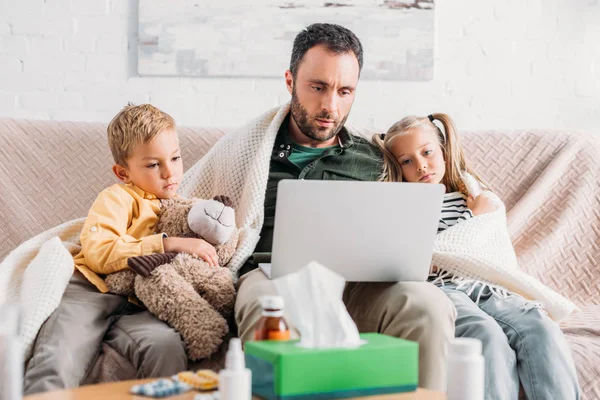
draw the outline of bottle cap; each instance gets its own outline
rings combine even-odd
[[[245,359],[241,344],[241,340],[238,338],[231,338],[229,342],[229,347],[226,356],[225,368],[228,370],[243,370],[245,367]]]
[[[482,354],[482,344],[479,339],[467,338],[455,338],[450,341],[449,346],[449,356],[452,357],[452,356],[461,357],[477,356]]]
[[[259,300],[263,309],[274,310],[283,310],[284,306],[284,301],[282,297],[280,296],[260,296]]]

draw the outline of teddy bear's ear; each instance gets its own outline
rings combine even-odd
[[[210,243],[214,245],[219,245],[225,243],[229,238],[235,228],[235,214],[232,208],[226,206],[221,202],[213,200],[198,200],[190,210],[188,214],[188,224],[190,229]]]

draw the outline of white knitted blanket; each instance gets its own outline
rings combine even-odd
[[[289,111],[289,103],[287,105],[270,110],[246,125],[227,134],[212,147],[207,154],[186,172],[179,193],[185,197],[211,198],[220,194],[229,196],[234,203],[236,215],[236,223],[241,232],[238,247],[228,266],[235,278],[239,269],[253,252],[258,241],[264,218],[264,203],[272,151],[278,131]]]
[[[31,354],[34,341],[41,326],[57,307],[74,269],[73,255],[80,251],[79,236],[85,219],[81,218],[67,222],[36,236],[21,244],[4,259],[0,265],[0,304],[6,302],[19,304],[21,311],[21,330],[26,360]]]
[[[432,260],[432,265],[457,277],[464,282],[477,281],[495,288],[504,289],[540,303],[554,321],[559,321],[565,318],[577,308],[573,303],[543,284],[538,280],[519,269],[516,255],[508,233],[505,206],[497,196],[487,191],[481,195],[490,196],[499,207],[493,212],[484,214],[466,220],[454,225],[438,234],[435,242]],[[469,193],[476,195],[482,193],[479,185],[469,174],[466,180]]]

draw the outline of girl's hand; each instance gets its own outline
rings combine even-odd
[[[474,197],[470,194],[467,198],[467,206],[475,216],[495,211],[497,207],[494,203],[490,197],[483,194],[478,195],[480,196]]]
[[[202,239],[192,238],[169,237],[163,239],[164,252],[184,252],[190,254],[203,260],[211,266],[218,267],[218,256],[214,246]]]

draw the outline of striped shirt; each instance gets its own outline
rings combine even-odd
[[[438,226],[438,233],[442,232],[448,228],[462,221],[473,217],[471,210],[467,208],[466,195],[460,192],[445,193],[442,206],[441,215]],[[440,286],[451,282],[453,276],[444,271],[434,270],[429,273],[428,281]]]
[[[439,233],[463,220],[466,220],[473,217],[471,210],[467,208],[466,195],[460,192],[452,192],[444,195],[444,199],[442,207],[440,220],[438,226],[438,233]]]

